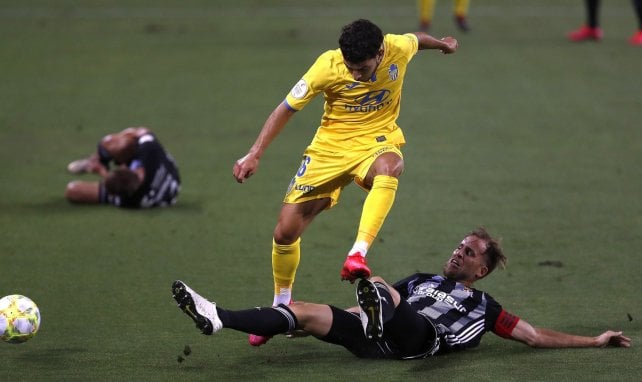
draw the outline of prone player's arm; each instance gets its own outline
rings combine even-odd
[[[266,149],[274,139],[281,131],[295,112],[295,110],[291,109],[282,101],[273,111],[266,120],[255,142],[246,155],[235,162],[233,169],[233,175],[238,182],[242,183],[257,171],[260,159]]]
[[[509,338],[516,340],[536,348],[559,348],[582,347],[604,347],[608,346],[623,347],[631,347],[631,339],[623,335],[621,331],[606,331],[596,337],[580,336],[544,328],[536,328],[521,318],[512,331]]]
[[[106,178],[109,173],[109,170],[100,162],[97,154],[95,154],[90,157],[90,161],[87,170],[92,173],[99,175],[102,179]]]
[[[435,49],[439,50],[445,54],[450,54],[455,52],[458,47],[458,43],[456,39],[450,36],[439,39],[433,37],[423,32],[413,32],[417,36],[418,42],[418,50]]]

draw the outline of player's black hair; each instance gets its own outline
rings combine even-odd
[[[359,19],[343,27],[339,39],[339,45],[342,53],[345,60],[351,63],[360,63],[366,60],[376,57],[381,47],[383,40],[383,34],[380,28],[369,20]]]

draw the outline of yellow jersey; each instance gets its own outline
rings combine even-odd
[[[341,49],[327,51],[320,55],[314,63],[287,95],[284,102],[292,110],[299,111],[318,94],[323,93],[325,98],[324,111],[320,125],[312,141],[311,145],[321,149],[332,151],[341,151],[382,144],[404,145],[405,141],[402,131],[396,123],[400,111],[401,93],[407,65],[418,50],[418,40],[416,35],[410,33],[402,35],[386,34],[383,41],[384,53],[383,58],[369,82],[355,81],[344,63]]]

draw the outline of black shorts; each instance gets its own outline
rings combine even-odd
[[[393,318],[384,324],[383,338],[379,340],[370,340],[365,337],[359,314],[349,312],[330,305],[333,313],[333,322],[329,333],[320,340],[342,346],[358,357],[365,358],[406,359],[424,358],[434,354],[438,351],[439,343],[435,327],[426,317],[414,311],[406,301],[402,301],[396,309]]]

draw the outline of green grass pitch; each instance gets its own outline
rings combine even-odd
[[[642,246],[642,49],[627,45],[637,25],[629,0],[603,2],[602,20],[606,38],[600,43],[570,44],[565,35],[584,21],[583,1],[472,0],[470,34],[462,35],[453,26],[450,1],[439,1],[432,34],[458,36],[461,50],[450,57],[432,51],[419,53],[409,67],[399,122],[409,143],[404,148],[406,164],[394,207],[368,257],[374,272],[392,281],[418,270],[437,272],[463,234],[480,224],[502,238],[510,265],[478,284],[511,311],[537,325],[592,336],[608,328],[624,330],[634,341],[631,349],[535,350],[488,334],[476,350],[422,361],[399,362],[358,360],[342,349],[311,339],[275,338],[265,347],[251,349],[244,334],[229,331],[211,338],[202,336],[174,305],[169,285],[178,277],[227,308],[243,308],[271,303],[270,241],[283,193],[317,125],[322,107],[318,100],[296,115],[265,155],[258,174],[241,186],[231,176],[233,162],[247,151],[268,114],[322,51],[335,48],[339,27],[357,18],[370,18],[388,32],[401,33],[416,30],[415,1],[357,0],[353,1],[59,0],[0,0],[0,295],[22,293],[40,305],[43,326],[35,338],[23,345],[0,344],[0,380],[107,380],[111,381],[246,380],[479,380],[483,381],[536,380],[637,380],[642,373],[640,345],[642,316],[640,250]],[[137,124],[152,127],[179,163],[184,187],[177,206],[166,210],[134,211],[69,205],[63,198],[64,187],[73,177],[65,172],[66,163],[90,152],[103,134]],[[353,285],[339,282],[339,268],[354,238],[364,193],[354,185],[345,190],[338,207],[319,216],[304,237],[294,299],[352,305]]]

